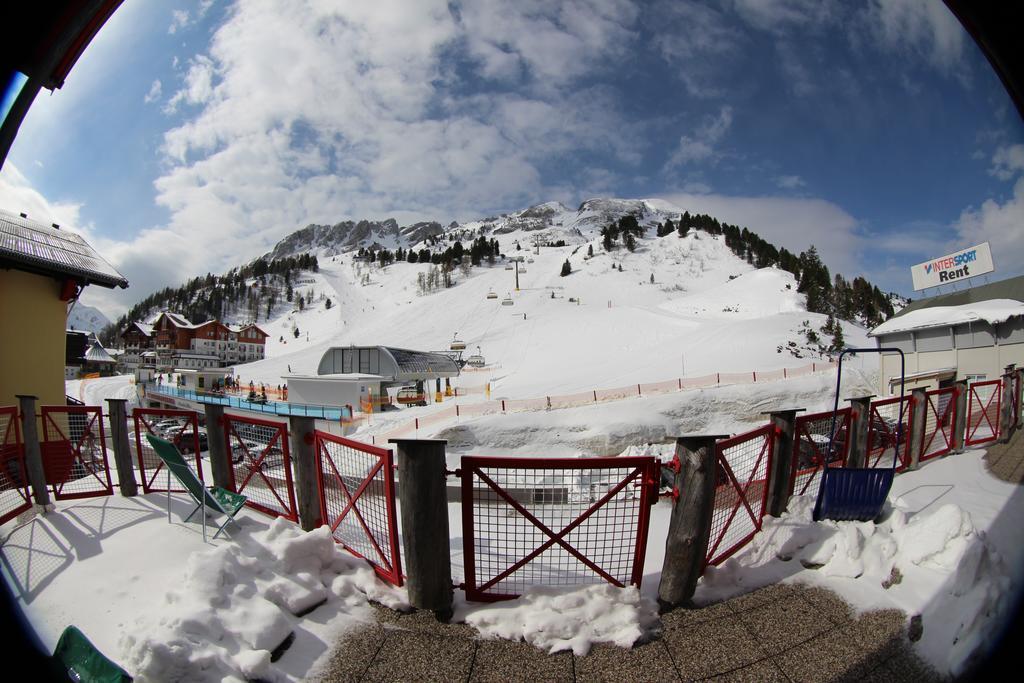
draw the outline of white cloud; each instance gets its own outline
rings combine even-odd
[[[174,34],[179,30],[186,27],[190,21],[190,13],[186,10],[172,10],[172,21],[168,28],[168,34]]]
[[[158,100],[162,94],[162,84],[160,80],[156,78],[151,85],[150,89],[144,98],[144,103],[148,104]]]
[[[717,116],[707,118],[697,129],[693,135],[684,135],[680,137],[677,148],[666,163],[666,170],[695,162],[716,162],[721,155],[716,149],[717,144],[731,127],[733,118],[731,106],[722,106]]]
[[[838,205],[821,199],[731,196],[716,194],[677,193],[659,195],[664,199],[693,213],[706,213],[726,222],[743,227],[748,227],[765,239],[798,254],[813,244],[832,273],[840,272],[849,277],[863,272],[861,252],[867,246],[859,233],[857,220]]]
[[[977,208],[971,207],[964,210],[954,225],[958,238],[950,250],[989,241],[997,271],[1005,275],[1020,274],[1024,269],[1024,177],[1019,177],[1015,183],[1012,196],[1001,202],[994,199],[988,199]]]
[[[214,67],[212,60],[205,56],[200,55],[192,60],[188,72],[185,77],[185,87],[177,91],[168,102],[164,110],[170,113],[174,112],[181,102],[193,105],[205,103],[211,98],[213,93]]]
[[[0,207],[16,214],[25,213],[30,218],[46,224],[57,223],[63,228],[68,228],[84,233],[80,225],[81,204],[72,202],[51,202],[33,187],[30,182],[9,159],[0,170]]]
[[[806,182],[799,176],[795,175],[784,175],[776,177],[775,181],[778,187],[785,189],[798,189],[806,186]]]
[[[916,56],[943,72],[967,79],[966,63],[963,58],[965,31],[944,3],[931,0],[872,0],[868,13],[869,26],[874,32],[874,38],[884,48],[897,53]]]
[[[992,166],[989,172],[992,175],[1002,180],[1009,180],[1024,171],[1024,144],[1002,145],[995,152],[992,159]]]

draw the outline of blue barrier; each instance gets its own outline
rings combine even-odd
[[[210,392],[205,392],[171,386],[157,385],[145,383],[145,392],[191,400],[196,402],[218,404],[249,411],[285,416],[303,416],[330,420],[351,419],[351,411],[346,407],[313,405],[274,401],[252,401]]]

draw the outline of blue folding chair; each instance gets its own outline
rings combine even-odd
[[[168,520],[170,520],[170,477],[172,473],[189,493],[198,506],[183,520],[187,523],[195,513],[201,509],[203,513],[203,537],[206,542],[207,508],[226,515],[227,519],[217,530],[213,537],[214,539],[223,531],[227,524],[233,522],[238,525],[234,518],[238,511],[242,509],[247,499],[244,495],[238,494],[216,486],[205,487],[188,465],[174,444],[148,433],[146,436],[158,457],[163,461],[168,472]]]

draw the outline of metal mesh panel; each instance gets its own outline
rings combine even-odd
[[[679,380],[666,380],[664,381],[641,384],[641,394],[661,394],[674,392],[680,390],[680,384]]]
[[[829,457],[830,432],[833,428],[833,412],[827,412],[797,417],[795,423],[793,477],[793,494],[817,496],[820,480],[820,470],[827,461],[833,467],[845,465],[849,445],[850,407],[836,411],[834,425],[835,433],[832,439],[832,451]]]
[[[985,443],[999,437],[1000,414],[1002,385],[1001,379],[985,382],[978,382],[971,385],[969,389],[968,414],[966,430],[966,444],[971,445]]]
[[[952,436],[955,414],[955,388],[949,388],[926,392],[925,422],[924,435],[920,456],[922,461],[948,453],[952,445]]]
[[[682,378],[682,385],[684,389],[706,387],[716,385],[718,382],[718,374],[705,375],[705,376],[692,378]]]
[[[631,398],[639,395],[638,385],[631,385],[629,386],[612,388],[610,389],[595,389],[596,401],[617,400],[627,398]]]
[[[720,372],[718,375],[718,384],[749,384],[754,381],[754,372]]]
[[[576,585],[609,582],[621,586],[640,583],[646,540],[649,498],[656,483],[654,458],[601,458],[588,461],[464,457],[462,463],[464,530],[466,546],[466,590],[468,599],[490,600],[514,597],[530,585]]]
[[[297,515],[290,460],[287,425],[231,415],[225,415],[225,438],[232,465],[234,491],[247,497],[246,505],[265,513],[297,521]]]
[[[321,496],[321,508],[324,521],[331,529],[334,539],[352,553],[369,561],[381,577],[396,585],[402,585],[401,565],[399,553],[391,451],[372,447],[317,431],[316,444]]]
[[[714,565],[722,562],[746,544],[761,527],[766,502],[768,473],[771,465],[773,437],[773,429],[770,424],[756,430],[719,442],[716,448],[717,471],[714,508],[706,564]]]
[[[56,499],[71,499],[113,494],[113,490],[105,444],[105,435],[102,412],[99,407],[79,406],[43,406],[41,410],[43,427],[43,440],[40,445],[46,479]]]
[[[132,415],[134,423],[134,433],[128,441],[135,447],[144,493],[168,490],[167,472],[163,462],[156,454],[145,437],[147,433],[171,441],[187,459],[189,454],[194,454],[195,462],[195,471],[199,479],[203,480],[200,452],[206,449],[205,444],[200,442],[200,430],[198,422],[198,414],[193,411],[158,409],[134,409]],[[178,492],[186,491],[172,475],[169,486],[171,491]]]
[[[572,394],[552,396],[550,398],[552,408],[566,408],[590,404],[595,401],[594,392],[589,391]]]
[[[28,487],[28,483],[24,460],[24,453],[20,436],[20,427],[18,421],[18,412],[16,407],[0,407],[0,524],[6,522],[32,507]]]
[[[867,448],[867,467],[876,468],[892,468],[894,457],[899,457],[897,471],[904,469],[910,460],[909,448],[911,432],[912,400],[910,396],[905,396],[902,402],[902,410],[899,397],[881,400],[871,403]],[[898,454],[894,451],[898,440],[900,441]]]

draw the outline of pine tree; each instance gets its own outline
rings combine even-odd
[[[298,327],[296,326],[293,334],[296,339],[300,336],[300,331]]]
[[[569,275],[572,271],[571,264],[567,258],[561,269],[560,276],[564,277]]]

